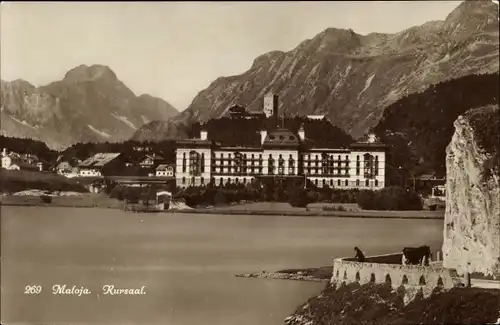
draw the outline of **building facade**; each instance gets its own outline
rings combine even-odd
[[[36,156],[32,155],[23,155],[13,152],[8,152],[6,148],[3,148],[1,155],[1,166],[3,169],[15,171],[23,170],[34,171],[43,171],[43,165]]]
[[[156,176],[161,177],[173,177],[174,175],[175,166],[168,164],[160,164],[156,169]]]
[[[251,183],[258,178],[283,178],[300,177],[309,179],[315,186],[345,189],[382,189],[385,185],[385,145],[379,142],[374,135],[370,135],[367,140],[352,144],[349,148],[320,148],[305,145],[307,137],[302,126],[297,135],[282,127],[270,132],[264,130],[260,131],[261,141],[259,146],[249,147],[226,147],[218,145],[207,139],[207,132],[202,130],[200,139],[178,140],[176,154],[176,170],[175,174],[177,186],[181,187],[196,186],[204,186],[211,182],[216,186],[224,185],[230,183]]]
[[[88,158],[79,164],[79,177],[100,177],[104,175],[103,170],[107,167],[108,169],[112,169],[113,165],[118,165],[119,162],[117,158],[121,156],[121,153],[98,153]]]

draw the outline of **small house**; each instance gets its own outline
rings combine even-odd
[[[121,155],[121,153],[98,153],[83,161],[83,162],[79,164],[79,176],[84,177],[98,177],[104,175],[104,170],[110,174],[114,174],[114,170],[121,168],[119,159],[118,159]]]
[[[139,163],[142,169],[143,168],[150,168],[154,169],[164,161],[164,159],[162,156],[154,154],[149,154],[145,156],[141,159]]]
[[[13,170],[17,171],[22,170],[26,170],[35,171],[40,169],[36,164],[30,163],[33,161],[26,158],[26,157],[14,152],[8,153],[7,149],[3,149],[2,153],[1,164],[1,168],[8,170]]]
[[[156,169],[156,176],[163,177],[173,177],[174,175],[174,166],[169,164],[160,164]]]

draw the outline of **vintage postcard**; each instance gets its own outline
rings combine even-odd
[[[1,297],[0,323],[7,325],[125,325],[301,325],[500,324],[499,1],[466,1],[100,2],[1,2],[1,56],[0,185]]]

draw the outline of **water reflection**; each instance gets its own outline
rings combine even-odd
[[[358,245],[368,254],[384,253],[412,245],[430,244],[433,250],[440,248],[442,235],[442,221],[430,220],[302,218],[275,216],[245,216],[166,214],[151,215],[129,214],[116,210],[53,208],[2,207],[2,317],[4,322],[40,323],[175,324],[183,325],[200,324],[253,324],[272,325],[281,323],[301,303],[321,289],[323,284],[279,280],[234,278],[234,274],[245,272],[271,271],[284,268],[330,265],[334,256],[353,255],[352,247]],[[139,287],[146,285],[147,294],[142,296],[102,296],[102,285],[112,284],[118,287]],[[93,293],[88,296],[57,296],[50,293],[54,283],[88,287]],[[45,288],[39,296],[23,295],[24,286],[38,283]]]

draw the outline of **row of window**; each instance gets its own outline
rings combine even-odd
[[[359,187],[361,184],[360,180],[353,181],[349,182],[348,180],[341,181],[339,178],[336,182],[336,184],[339,188],[343,185],[347,187],[348,185],[349,187],[349,183],[353,186],[355,185],[355,186]],[[321,183],[323,187],[327,185],[331,187],[333,187],[335,183],[333,179],[330,179],[328,183],[324,178],[321,182]],[[370,183],[368,179],[364,181],[364,186],[369,188],[370,184]],[[374,186],[377,187],[379,186],[379,182],[376,178],[374,181]],[[318,186],[320,182],[318,181],[320,180],[316,179],[315,178],[314,183],[317,187]]]
[[[225,166],[221,167],[215,166],[211,168],[211,173],[224,174],[233,174],[252,175],[263,174],[263,166],[256,167],[254,166]],[[316,167],[303,168],[306,175],[316,175],[349,176],[349,168],[338,168]],[[279,164],[277,168],[271,163],[268,167],[267,175],[274,175],[276,170],[278,175],[284,175],[286,169],[289,175],[296,175],[295,167],[293,164],[289,164],[288,169],[283,164]],[[364,174],[365,178],[371,178],[379,175],[378,164],[372,167],[369,166],[364,168]],[[194,164],[190,164],[190,170],[189,175],[198,176],[205,171],[205,165],[198,166]],[[358,166],[356,169],[356,176],[361,175],[361,170]],[[182,171],[186,174],[186,165],[183,165]]]
[[[309,154],[303,154],[302,157],[304,161],[311,160],[324,160],[345,161],[350,161],[349,155],[345,155],[343,160],[341,155],[337,155],[336,160],[335,159],[335,155],[331,154],[317,154],[313,155]],[[240,157],[243,159],[263,159],[262,154],[255,154],[242,154],[238,152],[234,152],[234,157]],[[212,152],[211,157],[214,159],[228,159],[232,159],[233,155],[232,153],[228,153],[225,157],[223,153],[219,153],[219,158],[217,158],[215,152]],[[360,161],[360,155],[356,155],[356,161]],[[367,153],[363,157],[374,156]],[[378,156],[375,156],[375,159],[378,159]],[[289,157],[292,157],[291,153]],[[185,152],[184,155],[185,157]],[[281,158],[281,153],[280,156]]]
[[[348,161],[343,169],[340,161],[337,162],[337,167],[335,170],[332,161],[323,163],[323,166],[318,166],[319,161],[315,161],[315,167],[310,168],[310,161],[305,169],[307,174],[341,175],[344,170],[344,175],[348,175]],[[205,171],[205,160],[204,153],[199,153],[195,151],[191,151],[189,155],[189,174],[193,176],[198,176]],[[365,154],[364,174],[366,178],[370,178],[378,175],[379,171],[379,164],[378,157],[369,154]],[[234,170],[234,173],[248,173],[246,161],[241,159],[239,154],[237,159],[233,160],[233,165],[230,160],[228,166],[234,166],[234,169],[229,168],[225,169],[223,165],[214,165],[215,168],[220,167],[219,171],[212,169],[213,172],[230,173]],[[274,175],[276,170],[275,159],[269,154],[268,163],[268,175]],[[283,175],[285,170],[285,160],[280,153],[278,160],[278,174]],[[295,161],[291,154],[288,160],[288,174],[294,174],[295,166]],[[185,152],[182,161],[182,172],[185,174],[188,166]],[[361,171],[359,159],[356,163],[356,175],[359,176]],[[259,173],[262,174],[262,161],[259,157]],[[251,167],[254,167],[254,161],[251,161]],[[255,173],[255,168],[250,169]]]
[[[263,167],[253,167],[253,168],[242,166],[244,167],[212,167],[212,172],[215,174],[224,174],[245,175],[263,175]],[[286,168],[283,166],[278,166],[277,168],[273,166],[268,167],[268,175],[274,175],[276,170],[278,175],[285,175],[285,171],[288,170],[288,175],[295,175],[295,169],[293,165]]]
[[[304,161],[317,161],[324,160],[338,162],[350,162],[349,155],[345,155],[344,161],[341,155],[337,155],[336,160],[334,154],[315,154],[312,158],[310,154],[303,154],[302,157]],[[212,152],[211,157],[215,160],[229,160],[233,159],[254,160],[262,160],[264,155],[260,154],[252,154],[243,154],[236,152],[234,156],[230,153],[228,153],[226,158],[222,152],[217,159],[215,152]],[[365,160],[370,157],[378,160],[378,156],[374,156],[368,153],[364,155]],[[356,155],[356,161],[360,161],[360,155]],[[183,153],[183,159],[186,159],[186,153]],[[292,158],[292,154],[290,154],[288,158]],[[282,158],[282,154],[279,154],[279,157]],[[273,157],[269,153],[269,158]],[[190,154],[191,154],[196,151],[191,151]],[[201,155],[204,156],[203,152]]]
[[[331,178],[328,183],[327,180],[323,179],[320,184],[324,187],[328,185],[333,188],[334,184],[338,187],[344,186],[347,187],[350,185],[359,187],[361,184],[360,180],[349,182],[349,180],[345,180],[343,181],[339,179],[335,182]],[[220,178],[218,181],[219,185],[227,184],[231,184],[232,181],[231,178],[227,178],[224,182],[224,178]],[[196,184],[196,178],[192,176],[190,184]],[[370,183],[369,180],[365,180],[364,185],[366,187],[370,187]],[[374,186],[377,187],[379,186],[379,182],[376,178],[373,183]],[[181,183],[186,186],[186,177],[182,177]],[[319,186],[320,182],[317,178],[313,181],[316,186]],[[202,176],[200,179],[200,184],[203,185],[205,184],[205,180]],[[239,178],[235,178],[233,182],[237,184],[240,183]],[[247,183],[247,179],[242,177],[242,183],[245,184]],[[216,184],[215,178],[212,178],[212,184]],[[249,181],[252,183],[255,182],[253,178]]]

